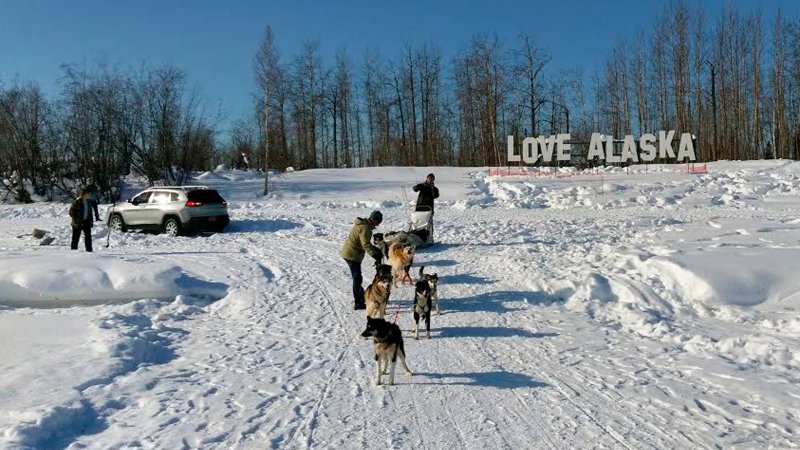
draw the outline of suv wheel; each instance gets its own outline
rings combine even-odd
[[[176,219],[172,218],[168,218],[164,223],[163,229],[165,234],[172,236],[179,236],[181,229],[180,223]]]
[[[120,214],[114,214],[109,221],[109,228],[116,231],[125,232],[125,227],[124,222]]]

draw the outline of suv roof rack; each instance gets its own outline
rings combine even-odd
[[[189,185],[185,186],[155,186],[149,187],[144,191],[155,190],[185,190],[183,191],[190,190],[207,190],[211,189],[207,186],[201,185]]]

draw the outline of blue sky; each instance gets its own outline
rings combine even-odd
[[[342,46],[359,62],[366,48],[378,48],[383,56],[397,57],[404,43],[437,43],[447,61],[478,32],[496,32],[505,43],[512,43],[518,32],[526,31],[553,55],[551,69],[581,67],[588,72],[598,65],[615,43],[632,36],[638,26],[652,27],[654,17],[667,3],[659,0],[560,1],[498,0],[476,2],[449,0],[266,1],[78,0],[0,0],[0,80],[35,80],[49,93],[57,92],[62,62],[90,66],[102,63],[122,67],[136,67],[145,62],[151,65],[171,62],[187,71],[191,85],[199,91],[211,108],[221,105],[224,114],[231,120],[249,112],[254,85],[252,70],[252,57],[267,24],[271,25],[285,59],[296,54],[304,40],[318,40],[323,57],[330,58]],[[800,15],[800,0],[708,0],[702,2],[709,17],[719,17],[725,4],[732,3],[745,13],[759,9],[769,19],[779,7],[791,18]],[[691,6],[701,0],[686,0]]]

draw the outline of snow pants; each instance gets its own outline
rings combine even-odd
[[[92,224],[90,220],[85,220],[80,227],[73,227],[72,229],[71,250],[77,250],[80,237],[81,233],[85,234],[84,235],[84,239],[85,249],[88,252],[92,252],[92,236],[91,232],[92,228]]]

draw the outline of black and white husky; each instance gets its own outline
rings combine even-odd
[[[437,284],[438,286],[438,276],[436,273],[432,274],[425,274],[424,272],[425,266],[421,266],[419,274],[419,280],[427,282],[430,288],[431,293],[432,309],[435,309],[437,314],[440,314],[439,306]]]
[[[413,311],[413,315],[415,323],[414,338],[418,340],[419,338],[419,322],[421,318],[424,319],[426,328],[426,337],[430,339],[430,320],[432,305],[431,285],[425,280],[419,280],[415,286],[415,293]]]
[[[406,362],[406,358],[401,330],[398,325],[388,322],[383,319],[376,319],[368,317],[367,328],[364,333],[368,336],[372,336],[373,340],[373,348],[377,365],[376,372],[375,384],[380,386],[382,375],[388,372],[389,376],[389,384],[394,386],[394,377],[397,358],[399,357],[403,365],[407,375],[414,375]],[[388,367],[391,361],[391,368]]]

